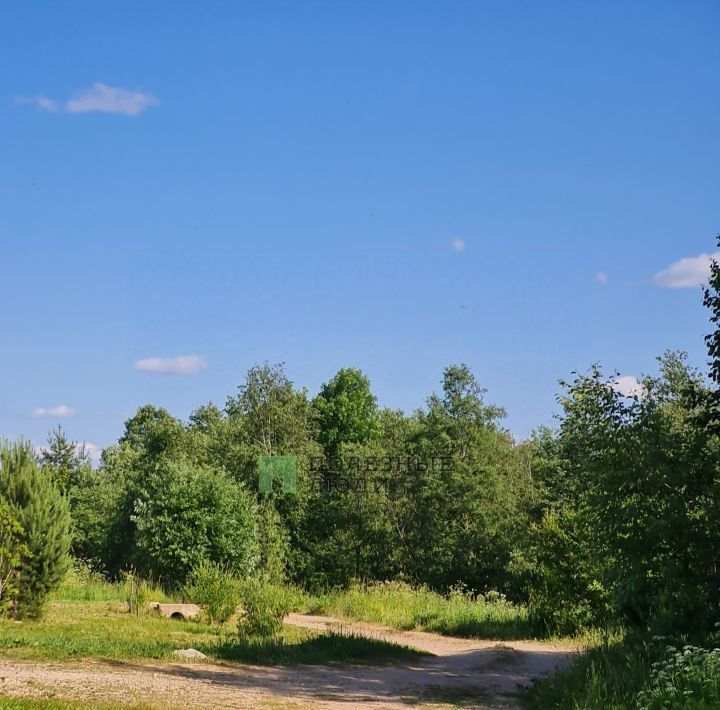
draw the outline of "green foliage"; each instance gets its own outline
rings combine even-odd
[[[646,688],[637,694],[637,710],[696,709],[720,707],[720,649],[716,648],[712,650],[687,644],[681,650],[671,645],[666,648],[665,658],[652,664],[652,668]]]
[[[213,655],[222,659],[262,665],[284,665],[299,664],[308,665],[361,664],[366,663],[374,665],[415,661],[428,655],[414,648],[395,644],[384,640],[342,633],[315,633],[302,629],[286,626],[280,635],[266,636],[242,636],[212,649]]]
[[[217,661],[235,661],[266,665],[356,663],[382,663],[418,659],[424,655],[419,651],[380,640],[319,632],[288,626],[273,638],[239,637],[220,626],[189,620],[179,624],[174,620],[152,615],[135,616],[128,614],[123,603],[91,602],[76,603],[55,601],[46,617],[31,624],[15,624],[9,620],[0,620],[0,649],[5,659],[47,659],[76,661],[86,658],[138,660],[144,659],[173,660],[173,651],[179,648],[196,648]]]
[[[715,327],[714,332],[706,336],[705,340],[709,356],[709,376],[716,386],[712,414],[713,422],[717,424],[720,414],[718,407],[718,393],[720,389],[720,265],[714,258],[711,263],[711,272],[708,285],[704,290],[704,305],[710,312],[710,321]],[[716,237],[716,242],[720,247],[720,233]]]
[[[161,461],[144,479],[142,488],[138,490],[131,519],[135,526],[135,552],[138,571],[144,576],[161,581],[165,587],[177,588],[184,584],[190,572],[204,561],[212,561],[224,565],[234,574],[244,574],[252,570],[257,561],[257,534],[254,501],[244,488],[222,473],[184,463]]]
[[[51,601],[60,602],[122,602],[130,608],[130,599],[133,596],[127,573],[123,573],[119,581],[109,580],[106,575],[95,569],[86,561],[74,559],[72,566],[59,586],[50,596]],[[160,588],[145,581],[145,590],[140,594],[143,598],[161,602],[167,602],[178,601],[174,597],[169,595]]]
[[[571,635],[590,628],[604,627],[610,620],[609,594],[603,586],[601,579],[602,571],[588,542],[586,521],[572,510],[562,510],[557,513],[547,513],[538,524],[532,525],[523,549],[517,551],[511,569],[522,578],[528,595],[528,607],[531,618],[546,633],[560,635]]]
[[[258,507],[258,517],[259,553],[258,570],[263,577],[274,584],[282,584],[286,577],[286,566],[290,553],[290,544],[288,532],[281,517],[270,500],[262,500]]]
[[[720,601],[720,575],[714,558],[720,539],[717,499],[719,491],[716,470],[720,448],[718,439],[708,428],[698,425],[698,409],[708,397],[699,376],[687,367],[684,356],[669,353],[660,358],[660,377],[645,379],[643,397],[625,398],[609,385],[598,367],[568,385],[559,437],[562,457],[577,482],[572,498],[563,504],[579,513],[584,528],[577,542],[592,550],[595,560],[593,574],[611,594],[617,621],[641,628],[651,628],[661,632],[704,628],[716,615]]]
[[[150,600],[153,589],[153,585],[139,576],[133,568],[122,575],[122,582],[124,597],[127,602],[128,613],[139,617],[146,605]]]
[[[571,666],[536,684],[523,695],[523,706],[533,710],[563,710],[570,708],[580,710],[625,710],[636,708],[637,695],[646,685],[650,676],[652,663],[655,657],[652,645],[640,639],[633,639],[626,642],[615,641],[602,643],[588,650],[577,658]]]
[[[352,585],[348,590],[337,590],[312,599],[309,606],[311,613],[328,614],[337,617],[376,623],[402,630],[421,630],[462,637],[506,640],[533,637],[534,631],[526,610],[511,603],[501,594],[492,591],[484,595],[474,594],[460,586],[453,588],[446,597],[423,587],[415,588],[400,582],[385,582],[366,585]]]
[[[22,557],[17,580],[18,591],[15,612],[19,616],[38,616],[47,595],[60,584],[70,565],[68,553],[71,539],[70,527],[71,523],[68,505],[49,476],[40,467],[32,447],[24,442],[12,444],[2,441],[0,445],[0,498],[6,501],[13,516],[22,529],[22,542],[28,553]]]
[[[80,446],[75,442],[69,440],[60,424],[48,435],[47,446],[42,450],[41,458],[42,466],[49,470],[58,487],[63,493],[67,493],[72,487],[79,485],[83,470],[91,467],[89,455],[84,445]]]
[[[16,579],[19,574],[23,559],[30,554],[22,542],[23,534],[23,529],[14,517],[10,507],[0,498],[0,616],[5,614],[20,592]]]
[[[375,396],[372,394],[369,380],[359,369],[346,368],[338,371],[330,381],[322,386],[319,394],[313,401],[313,407],[318,424],[318,439],[328,456],[337,456],[343,444],[353,443],[362,444],[374,438],[379,433],[377,403]]]
[[[587,651],[575,661],[571,667],[534,686],[523,697],[525,706],[537,710],[560,710],[566,708],[582,708],[588,710],[625,710],[632,707],[638,710],[707,710],[720,706],[720,652],[717,648],[687,644],[680,639],[672,640],[661,637],[631,636],[623,641],[604,642]],[[714,647],[717,640],[713,633],[706,640]]]
[[[220,565],[204,561],[191,572],[186,588],[185,595],[194,603],[201,607],[210,624],[218,623],[223,624],[229,620],[235,612],[240,602],[240,594],[239,583],[233,575]]]
[[[284,587],[272,584],[260,578],[245,580],[241,586],[241,596],[242,612],[238,622],[238,633],[240,637],[274,638],[282,631],[284,617],[293,610],[294,598]]]

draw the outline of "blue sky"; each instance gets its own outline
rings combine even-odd
[[[182,418],[208,399],[222,404],[254,362],[284,361],[293,380],[313,393],[342,366],[359,366],[370,376],[381,404],[412,410],[437,388],[444,365],[466,361],[489,392],[488,399],[508,408],[507,427],[520,436],[553,418],[557,380],[596,361],[629,377],[654,370],[654,357],[667,348],[687,350],[697,366],[706,362],[702,334],[709,330],[699,291],[720,225],[720,5],[715,2],[306,2],[16,3],[3,7],[0,23],[0,241],[2,247],[0,383],[0,434],[40,442],[60,419],[71,436],[99,447],[118,439],[123,421],[145,402],[163,406]]]

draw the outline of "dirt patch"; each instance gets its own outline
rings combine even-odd
[[[367,707],[386,709],[413,706],[455,706],[478,708],[514,707],[513,696],[520,688],[569,664],[577,648],[541,642],[498,642],[452,638],[423,632],[400,632],[376,625],[344,622],[328,617],[292,614],[285,623],[305,628],[360,635],[415,647],[435,655],[409,664],[386,666],[325,666],[266,667],[199,662],[191,663],[140,663],[91,661],[80,664],[21,662],[0,659],[0,695],[72,699],[90,702],[147,703],[154,707],[215,708],[267,708],[276,707],[344,709]]]

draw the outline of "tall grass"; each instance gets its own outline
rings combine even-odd
[[[361,586],[357,585],[345,590],[338,590],[313,598],[307,607],[310,612],[381,624],[403,630],[421,630],[462,637],[504,640],[527,638],[533,636],[534,630],[526,609],[508,602],[502,595],[495,593],[476,595],[462,588],[456,588],[446,597],[424,587],[414,588],[401,582],[385,582]]]
[[[131,594],[131,585],[128,578],[118,582],[109,581],[105,576],[95,571],[86,563],[80,560],[76,560],[57,590],[50,595],[50,601],[75,602],[127,602]],[[148,596],[150,600],[163,602],[175,600],[173,596],[169,595],[156,585],[144,581],[145,589],[144,593]]]
[[[128,613],[125,604],[118,602],[56,602],[51,603],[43,619],[16,624],[10,620],[0,620],[0,655],[6,658],[43,660],[48,659],[61,660],[87,658],[142,660],[172,660],[174,649],[195,648],[215,660],[230,660],[267,664],[388,662],[414,659],[424,654],[416,650],[384,641],[315,631],[286,626],[270,639],[239,636],[234,629],[195,621],[183,621],[151,615],[136,616]]]
[[[684,709],[691,710],[707,710],[720,707],[720,650],[688,645],[681,638],[673,641],[660,637],[649,639],[630,637],[623,641],[600,644],[577,659],[571,667],[540,682],[523,697],[526,707],[539,710],[624,710],[631,708],[638,710]]]

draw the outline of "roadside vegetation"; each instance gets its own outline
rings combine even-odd
[[[336,617],[380,624],[401,630],[421,630],[459,637],[505,640],[532,638],[541,631],[531,622],[526,608],[512,603],[497,593],[478,595],[458,587],[453,589],[445,596],[426,588],[415,588],[401,582],[387,582],[368,585],[354,585],[345,590],[337,590],[311,598],[308,608],[309,613],[325,614]]]
[[[399,662],[424,656],[419,651],[383,641],[309,630],[282,625],[282,616],[302,599],[295,590],[275,586],[270,593],[283,598],[282,609],[263,603],[266,597],[245,603],[263,615],[264,626],[248,628],[244,618],[245,611],[233,608],[232,616],[223,623],[207,618],[183,621],[156,616],[144,608],[140,614],[129,613],[128,598],[132,586],[126,582],[112,583],[78,565],[66,578],[50,600],[42,619],[18,624],[9,619],[0,620],[0,653],[7,658],[62,660],[84,658],[98,658],[122,660],[176,660],[172,651],[189,648],[201,651],[211,660],[245,662],[268,665]],[[148,600],[170,602],[184,600],[183,594],[167,595],[157,587],[148,591]]]

